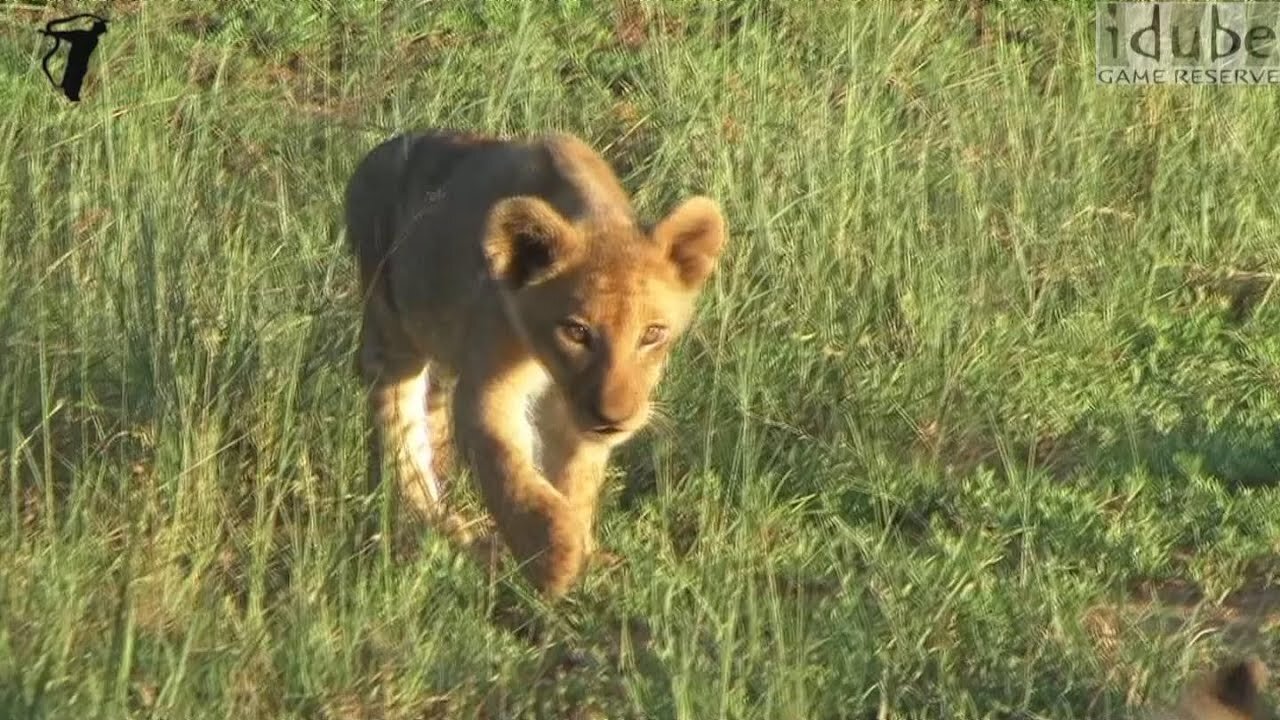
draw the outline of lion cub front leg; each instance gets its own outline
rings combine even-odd
[[[594,526],[609,456],[609,449],[601,444],[584,442],[580,432],[576,430],[561,394],[553,390],[543,394],[536,405],[535,426],[539,441],[539,462],[549,482],[564,495],[570,510],[581,525],[588,561],[596,552],[597,548],[594,535]]]
[[[497,531],[528,580],[543,594],[554,599],[567,593],[580,576],[588,553],[587,532],[579,510],[569,498],[549,482],[538,469],[534,456],[534,428],[526,416],[527,384],[506,377],[505,382],[493,379],[488,382],[460,383],[455,393],[454,414],[458,437],[483,499],[497,527]]]

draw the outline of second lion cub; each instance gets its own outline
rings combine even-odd
[[[364,305],[358,366],[371,394],[370,474],[376,482],[383,452],[393,460],[401,498],[429,520],[445,517],[436,470],[450,434],[473,476],[500,535],[528,577],[543,593],[559,597],[573,585],[591,552],[594,517],[609,453],[648,422],[651,392],[660,379],[672,344],[688,326],[697,297],[726,243],[725,223],[716,202],[704,197],[690,197],[652,227],[638,222],[628,197],[607,163],[579,139],[561,133],[522,141],[486,138],[445,131],[396,136],[373,149],[358,165],[346,190],[347,237],[358,262]]]

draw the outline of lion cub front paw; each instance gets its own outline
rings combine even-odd
[[[586,563],[588,552],[582,526],[577,517],[569,513],[550,513],[536,518],[524,528],[524,538],[518,542],[519,550],[512,546],[513,553],[527,579],[544,594],[552,598],[564,596],[579,578]]]

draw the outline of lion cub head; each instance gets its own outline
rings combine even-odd
[[[1269,673],[1266,667],[1255,658],[1244,660],[1237,660],[1225,663],[1200,678],[1189,687],[1180,704],[1173,712],[1155,715],[1161,720],[1261,720],[1272,716],[1264,706],[1262,695],[1267,683]]]
[[[689,198],[647,232],[623,214],[595,213],[573,222],[540,198],[525,196],[501,200],[490,212],[483,249],[491,275],[498,281],[508,317],[561,391],[577,427],[585,438],[610,445],[622,442],[648,421],[651,392],[661,377],[673,342],[686,330],[697,295],[714,268],[726,240],[724,220],[716,202],[704,197]]]

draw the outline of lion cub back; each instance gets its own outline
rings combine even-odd
[[[500,145],[503,141],[485,136],[450,130],[431,130],[399,135],[386,140],[367,153],[354,170],[345,191],[345,216],[350,250],[357,257],[363,278],[367,283],[372,281],[375,270],[385,263],[398,231],[401,218],[405,211],[420,207],[435,193],[440,191],[463,162],[477,153]]]

